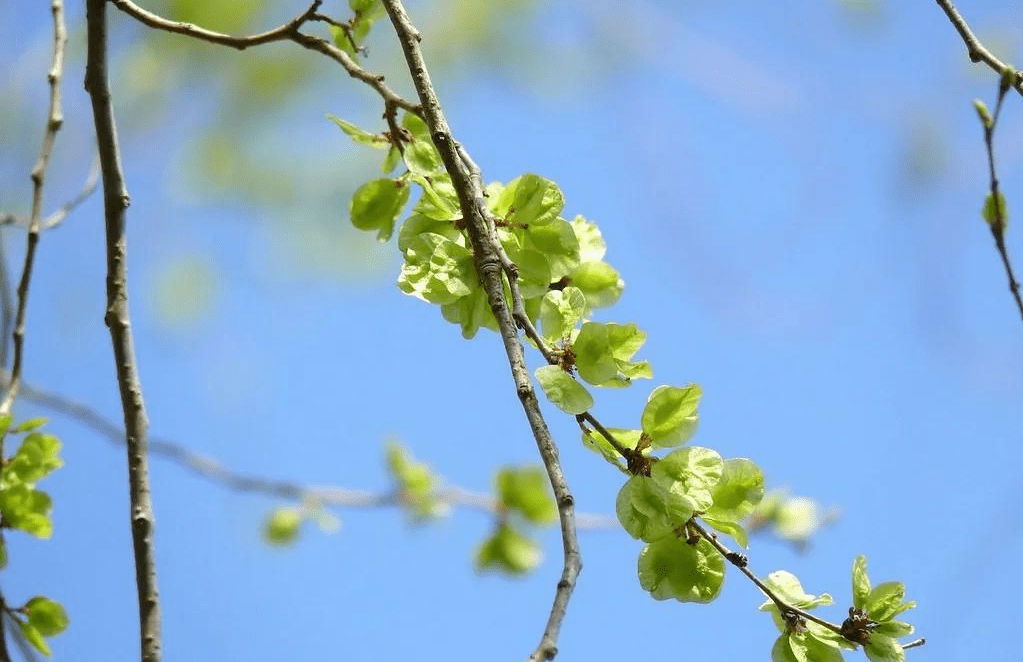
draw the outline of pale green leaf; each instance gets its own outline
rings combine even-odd
[[[585,387],[558,366],[549,365],[538,368],[534,373],[547,398],[558,407],[567,413],[575,415],[583,413],[593,406],[593,399]]]
[[[669,536],[646,546],[639,556],[638,569],[640,583],[655,599],[662,600],[672,598],[684,602],[708,603],[720,593],[724,578],[724,558],[702,537],[696,545],[690,545],[684,540]]]

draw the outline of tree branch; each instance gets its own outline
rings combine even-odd
[[[552,608],[541,640],[530,657],[533,662],[553,659],[557,653],[557,642],[562,622],[581,567],[581,560],[574,517],[574,502],[561,467],[558,451],[543,417],[528,373],[516,326],[503,291],[503,264],[492,227],[488,222],[479,175],[468,172],[463,160],[464,150],[459,150],[445,119],[419,46],[421,37],[412,24],[400,0],[382,0],[402,47],[432,139],[440,154],[457,194],[474,254],[475,265],[497,322],[516,390],[546,469],[558,506],[562,535],[564,558],[562,575],[558,583]]]
[[[128,464],[131,524],[135,561],[140,623],[141,662],[159,662],[161,658],[161,624],[155,553],[154,518],[149,485],[147,447],[148,422],[135,357],[128,304],[126,210],[130,200],[123,178],[107,72],[107,47],[106,0],[87,0],[87,54],[85,87],[91,98],[103,181],[107,258],[107,303],[105,321],[110,330],[124,417]]]
[[[31,173],[33,192],[25,258],[21,276],[17,290],[18,300],[13,333],[13,345],[14,355],[10,381],[0,408],[0,414],[9,414],[17,396],[21,380],[26,316],[28,296],[36,250],[39,238],[45,176],[58,132],[63,123],[60,85],[64,70],[64,50],[67,39],[67,33],[64,20],[62,0],[51,0],[54,30],[54,40],[52,64],[47,76],[50,88],[49,108],[40,155]],[[9,322],[9,302],[4,300],[4,330]],[[6,273],[2,284],[6,290]]]
[[[156,436],[151,436],[147,447],[150,454],[166,459],[203,478],[233,491],[244,493],[253,493],[300,502],[315,502],[324,506],[345,509],[403,506],[410,502],[398,491],[378,492],[334,486],[315,486],[274,478],[248,474],[230,469],[214,458],[196,452],[179,443]],[[124,429],[89,406],[58,394],[44,390],[29,383],[23,383],[21,395],[22,399],[82,424],[121,447],[126,443]],[[456,486],[439,488],[433,495],[438,501],[453,507],[493,514],[499,514],[501,508],[498,500],[491,496]],[[582,529],[611,529],[619,526],[616,518],[595,514],[578,514],[578,526]]]
[[[943,10],[961,37],[967,48],[969,58],[973,63],[983,62],[1000,75],[1009,67],[991,53],[976,37],[950,0],[936,0],[937,5]],[[1023,71],[1016,70],[1013,74],[1012,87],[1023,97]]]
[[[169,20],[148,11],[128,0],[109,0],[120,10],[152,28],[184,35],[212,43],[243,50],[249,47],[277,41],[290,39],[300,26],[312,19],[323,0],[315,0],[306,11],[279,27],[256,35],[237,37],[212,31],[189,23]]]

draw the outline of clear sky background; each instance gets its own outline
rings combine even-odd
[[[1007,291],[1005,274],[979,211],[987,186],[984,145],[972,98],[995,99],[996,76],[968,60],[959,37],[934,2],[754,3],[549,1],[480,28],[482,52],[464,26],[448,44],[434,37],[454,10],[444,2],[422,0],[409,6],[439,67],[434,79],[454,132],[493,181],[535,171],[560,183],[567,209],[598,222],[627,289],[598,320],[636,323],[650,335],[638,357],[652,361],[655,380],[597,394],[597,417],[611,425],[633,426],[652,386],[698,382],[705,391],[696,443],[759,462],[769,483],[842,509],[840,521],[818,534],[805,554],[771,538],[754,537],[749,554],[753,571],[792,570],[811,593],[831,592],[837,604],[822,614],[840,622],[848,604],[852,558],[867,554],[872,580],[901,579],[920,606],[908,615],[929,644],[907,652],[909,660],[1015,660],[1019,579],[1023,388],[1023,326]],[[171,36],[145,47],[146,34],[112,8],[122,146],[129,189],[130,274],[137,352],[153,431],[246,473],[386,492],[383,443],[396,436],[453,485],[487,492],[498,467],[539,462],[495,333],[468,342],[431,307],[396,289],[397,251],[347,229],[347,199],[357,183],[376,175],[375,164],[322,116],[333,112],[378,131],[378,99],[319,56],[285,44],[239,54]],[[475,573],[471,558],[492,524],[483,514],[463,511],[428,527],[410,527],[398,510],[344,511],[336,535],[309,528],[291,549],[270,549],[259,537],[263,517],[281,501],[231,492],[156,458],[152,468],[166,660],[522,660],[540,637],[561,568],[557,529],[540,532],[547,560],[524,580]],[[10,562],[0,581],[12,604],[42,592],[67,606],[72,626],[52,642],[56,660],[131,660],[139,653],[124,453],[74,420],[52,416],[51,429],[63,439],[66,466],[40,485],[54,497],[55,536],[45,542],[9,534]],[[635,565],[641,544],[616,529],[581,533],[584,568],[563,629],[558,660],[681,659],[767,660],[776,632],[755,586],[731,571],[719,600],[708,606],[653,601],[638,585]],[[28,318],[26,379],[121,419],[104,307],[101,198],[97,194],[40,244]],[[0,210],[25,211],[43,123],[51,28],[43,3],[0,2],[0,63],[7,79],[0,123]],[[47,210],[74,195],[89,168],[92,122],[83,88],[84,3],[67,7],[72,35],[65,85],[65,116],[47,190]],[[623,477],[581,445],[573,419],[545,406],[580,511],[610,514]],[[959,7],[981,38],[1009,61],[1023,61],[1023,3],[979,0]],[[1023,103],[1010,93],[996,139],[1001,180],[1013,210],[1023,201]],[[367,64],[405,92],[390,26],[379,23]],[[241,76],[248,62],[292,64],[316,62],[302,85]],[[305,6],[291,1],[245,24],[252,31],[279,24]],[[4,230],[9,259],[20,268],[24,235]],[[1022,230],[1010,224],[1008,249],[1023,270]],[[146,5],[170,12],[181,2]],[[343,17],[344,2],[324,8]],[[22,417],[41,412],[22,402]]]

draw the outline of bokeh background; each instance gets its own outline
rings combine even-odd
[[[634,426],[650,387],[696,381],[705,388],[697,443],[758,461],[769,482],[842,509],[840,521],[818,532],[805,552],[766,536],[752,540],[751,567],[762,575],[781,567],[797,573],[810,593],[832,592],[838,604],[823,614],[840,621],[848,601],[853,556],[867,553],[873,580],[901,579],[921,606],[909,615],[929,644],[907,654],[919,660],[1014,660],[1019,581],[1023,372],[1023,331],[980,208],[988,184],[982,132],[970,101],[995,98],[996,74],[969,61],[958,36],[935,3],[777,1],[772,3],[420,0],[409,2],[453,130],[493,181],[535,171],[561,184],[569,213],[598,221],[627,290],[599,320],[638,323],[650,336],[639,356],[653,362],[654,382],[598,394],[596,414],[609,425]],[[383,443],[397,437],[452,484],[487,492],[498,467],[538,462],[495,333],[467,342],[434,308],[398,293],[398,250],[349,228],[346,203],[355,186],[376,174],[378,153],[356,147],[323,116],[332,113],[380,131],[378,98],[320,55],[284,43],[238,52],[146,30],[112,8],[113,87],[129,190],[130,269],[137,351],[153,431],[250,474],[386,492]],[[414,527],[396,510],[345,511],[336,535],[308,528],[290,549],[275,549],[261,541],[261,523],[278,500],[234,493],[156,458],[152,468],[166,660],[523,659],[539,640],[560,569],[559,533],[542,531],[546,562],[524,580],[475,573],[472,557],[493,523],[479,512],[461,512],[428,527]],[[130,660],[139,654],[124,452],[73,420],[53,415],[50,428],[63,439],[66,466],[40,485],[54,496],[55,535],[45,542],[9,534],[10,562],[0,581],[10,603],[41,593],[63,602],[72,618],[69,631],[52,641],[56,660]],[[776,633],[756,588],[730,572],[722,596],[709,606],[654,602],[637,584],[635,564],[641,545],[618,530],[583,532],[584,569],[562,632],[559,661],[652,657],[766,660]],[[25,378],[121,419],[106,327],[101,199],[97,194],[40,244],[29,309]],[[0,210],[25,213],[44,120],[52,33],[48,5],[25,0],[1,2]],[[47,211],[78,192],[92,161],[93,122],[83,88],[84,7],[67,6],[70,34],[64,94],[65,121],[47,179]],[[302,2],[160,0],[145,5],[164,15],[239,34],[273,27],[305,9]],[[580,445],[574,420],[546,407],[580,510],[611,515],[622,476]],[[985,44],[1007,61],[1023,61],[1023,4],[980,0],[959,7]],[[1000,176],[1011,206],[1023,197],[1022,100],[1010,94],[996,138]],[[381,21],[370,40],[368,66],[411,97],[391,29]],[[7,257],[20,270],[24,233],[4,228]],[[1023,269],[1022,234],[1010,225],[1009,250]],[[323,9],[344,18],[348,3],[334,1]],[[21,402],[23,418],[43,411]]]

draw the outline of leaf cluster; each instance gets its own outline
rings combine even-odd
[[[7,566],[8,558],[4,529],[19,530],[42,539],[50,538],[54,530],[51,518],[52,501],[49,495],[35,486],[38,482],[63,465],[60,455],[61,443],[58,438],[40,430],[47,422],[45,418],[34,418],[12,426],[11,415],[1,415],[0,420],[0,443],[15,435],[25,435],[18,447],[11,456],[3,458],[0,468],[0,568]],[[51,652],[46,639],[61,634],[68,625],[67,615],[59,603],[42,596],[35,596],[18,608],[12,608],[0,601],[5,617],[18,625],[21,637],[42,654],[49,656]]]

